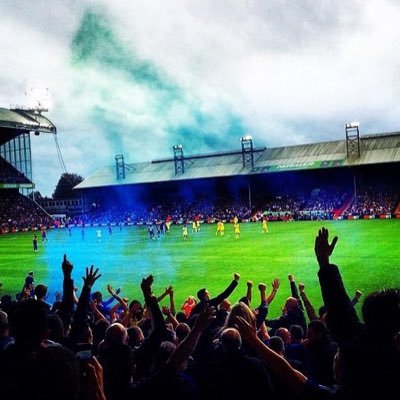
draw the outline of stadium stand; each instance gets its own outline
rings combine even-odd
[[[21,183],[30,184],[33,183],[22,173],[15,168],[9,163],[1,157],[0,158],[0,184],[17,184]]]
[[[35,229],[45,226],[53,225],[53,220],[42,208],[18,191],[33,190],[32,173],[30,138],[30,134],[50,133],[55,134],[56,128],[42,113],[41,109],[23,109],[17,107],[13,109],[0,108],[0,232],[4,233],[18,230]]]
[[[204,221],[214,222],[219,219],[229,221],[236,215],[245,220],[255,221],[266,215],[272,220],[294,219],[299,220],[340,219],[369,211],[359,204],[370,201],[376,204],[371,212],[389,217],[396,216],[395,210],[399,201],[399,189],[396,185],[400,171],[400,133],[379,134],[360,137],[360,156],[355,158],[346,154],[346,140],[273,148],[254,148],[252,165],[244,165],[246,154],[241,151],[232,151],[158,160],[144,163],[124,164],[124,173],[119,177],[114,166],[103,167],[75,187],[87,201],[86,212],[81,218],[98,223],[120,220],[143,223],[171,215],[175,222],[190,221],[194,215],[200,215]],[[374,192],[362,190],[368,180],[376,192],[373,199],[368,199]],[[383,179],[391,192],[390,199],[382,191]],[[115,215],[113,209],[116,205],[128,215]],[[93,210],[90,204],[101,204],[100,210]],[[134,205],[123,202],[128,197]],[[360,198],[365,191],[366,199]]]
[[[24,230],[28,229],[53,226],[54,220],[43,210],[35,203],[27,197],[19,193],[18,190],[0,190],[0,231],[5,232],[13,232],[19,230]]]

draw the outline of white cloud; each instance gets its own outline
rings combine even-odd
[[[343,123],[355,119],[360,120],[362,134],[398,130],[400,107],[396,104],[400,93],[399,8],[394,1],[281,1],[178,0],[150,1],[54,1],[16,2],[7,0],[1,2],[0,49],[0,106],[7,107],[11,104],[27,104],[25,92],[33,87],[49,88],[52,108],[48,116],[57,125],[59,142],[68,170],[86,176],[104,164],[112,164],[116,153],[125,153],[129,163],[168,156],[173,143],[183,142],[187,154],[235,147],[241,129],[252,134],[257,145],[275,146],[343,138]],[[58,165],[53,138],[41,136],[33,140],[34,162],[34,178],[40,191],[51,194],[62,171]],[[82,31],[82,20],[88,12],[101,17],[111,35]],[[80,28],[83,33],[97,35],[92,43],[105,46],[95,51],[76,33]],[[77,60],[73,42],[82,51],[93,51],[89,57]],[[217,139],[213,145],[210,133],[216,133]]]

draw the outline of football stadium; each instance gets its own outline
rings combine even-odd
[[[117,154],[108,166],[101,167],[74,187],[75,197],[56,202],[50,199],[36,200],[30,195],[35,187],[32,175],[31,135],[57,135],[56,126],[39,111],[2,108],[0,112],[0,272],[2,309],[10,314],[22,304],[31,304],[22,311],[26,317],[36,314],[31,298],[42,299],[61,324],[66,322],[66,307],[77,307],[69,338],[75,333],[75,343],[88,342],[87,329],[92,328],[92,354],[100,354],[95,346],[101,342],[110,323],[119,322],[129,331],[129,346],[137,352],[134,370],[121,385],[108,369],[112,362],[110,352],[121,354],[119,368],[132,368],[130,360],[122,361],[122,350],[116,346],[120,332],[116,331],[101,359],[107,379],[107,399],[122,394],[125,384],[143,378],[164,384],[169,375],[152,376],[150,361],[171,363],[171,346],[141,354],[138,334],[166,344],[168,333],[177,338],[184,330],[190,339],[200,329],[206,330],[193,354],[198,365],[210,362],[210,340],[225,327],[236,327],[245,338],[250,321],[257,320],[258,335],[269,345],[259,351],[274,365],[279,362],[268,352],[271,348],[282,357],[284,347],[287,353],[283,383],[298,366],[302,376],[329,387],[337,383],[333,375],[333,357],[346,332],[338,330],[334,339],[326,334],[325,313],[337,324],[342,315],[350,323],[359,317],[366,294],[400,286],[400,132],[361,135],[358,123],[344,125],[343,140],[271,148],[255,145],[251,136],[238,137],[237,147],[201,155],[178,144],[166,150],[166,158],[126,164],[123,154]],[[319,274],[329,256],[339,267],[346,293],[338,276]],[[188,398],[196,398],[188,382],[178,384],[170,377],[169,385],[181,394],[188,390]],[[237,337],[229,330],[220,336],[220,346],[235,347]],[[144,385],[134,389],[135,396],[153,396],[157,389]],[[56,338],[56,325],[47,340],[66,344],[67,331]],[[384,331],[388,310],[378,317],[369,316]],[[400,367],[388,363],[383,371],[392,374]],[[302,340],[307,340],[306,355],[297,352]],[[215,315],[210,326],[211,310],[203,311],[207,304],[215,306]],[[250,319],[240,307],[257,311]],[[234,358],[242,370],[248,360]],[[300,380],[286,390],[297,392]],[[200,322],[196,326],[192,316],[200,314]],[[231,315],[243,316],[241,320],[232,320]],[[86,327],[77,333],[78,322]],[[390,300],[380,300],[391,309]],[[155,331],[164,338],[154,339]],[[394,329],[399,330],[397,314]],[[371,357],[379,357],[371,350]]]

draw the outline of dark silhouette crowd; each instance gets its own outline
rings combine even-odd
[[[101,278],[101,272],[93,266],[88,267],[83,275],[82,289],[78,293],[71,275],[74,267],[65,255],[62,261],[63,291],[52,305],[46,302],[47,285],[35,283],[33,270],[26,278],[17,302],[5,294],[1,300],[0,323],[0,396],[2,400],[31,399],[94,399],[98,400],[149,399],[256,399],[374,399],[399,400],[400,393],[400,288],[388,288],[367,295],[362,305],[362,321],[353,307],[363,294],[358,291],[350,298],[346,291],[339,268],[331,260],[338,238],[330,242],[328,230],[322,227],[316,235],[314,250],[316,257],[315,267],[324,304],[317,307],[309,301],[304,283],[297,283],[290,273],[286,285],[274,277],[270,289],[263,281],[254,288],[252,280],[241,285],[239,273],[234,272],[231,282],[217,294],[212,293],[200,283],[196,296],[189,295],[177,311],[173,286],[168,286],[158,297],[152,290],[155,278],[151,275],[141,279],[141,297],[130,301],[111,285],[107,285],[108,300],[98,291],[92,293],[93,284]],[[284,290],[287,285],[287,296],[280,315],[270,315],[269,308],[278,291]]]

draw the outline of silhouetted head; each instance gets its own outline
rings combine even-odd
[[[175,332],[176,334],[177,339],[179,343],[185,338],[187,337],[190,332],[190,328],[188,324],[184,323],[180,323],[176,328]]]
[[[129,305],[129,311],[134,314],[142,314],[143,312],[143,308],[141,304],[138,300],[132,300],[130,304]]]
[[[377,291],[370,294],[366,297],[362,307],[362,313],[365,324],[373,333],[382,337],[394,337],[400,330],[400,289],[386,289]]]
[[[97,291],[93,293],[93,301],[94,299],[97,303],[101,303],[103,299],[102,293],[99,291]]]
[[[279,327],[275,332],[275,336],[281,337],[283,341],[285,346],[291,343],[291,335],[288,329],[283,327]]]
[[[235,322],[236,317],[241,317],[252,326],[256,328],[256,319],[254,314],[252,310],[245,304],[241,302],[240,303],[236,303],[232,308],[227,320],[226,325],[228,327],[234,327],[236,324],[236,320]]]
[[[210,295],[207,289],[206,288],[202,288],[197,292],[197,296],[200,301],[208,301],[210,299]]]
[[[278,336],[272,336],[269,341],[269,343],[268,347],[276,353],[282,356],[284,355],[284,342],[282,338]]]
[[[47,286],[43,284],[38,284],[35,288],[34,292],[38,300],[40,299],[44,299],[47,294],[47,290],[48,290]]]
[[[240,350],[242,345],[242,342],[240,334],[237,329],[233,328],[225,328],[222,333],[219,340],[225,352],[235,352]]]
[[[311,321],[308,325],[307,333],[307,337],[310,342],[312,342],[326,338],[328,334],[328,332],[327,328],[323,322],[319,320],[313,320],[315,321]]]
[[[125,327],[121,324],[119,323],[114,323],[107,328],[105,336],[104,342],[110,345],[126,344],[127,342],[127,331]]]
[[[42,340],[46,337],[48,328],[48,307],[43,303],[33,299],[29,299],[18,304],[18,305],[10,320],[10,326],[12,335],[16,338],[16,344],[26,347],[35,347],[39,346]]]
[[[238,302],[241,302],[247,305],[248,306],[250,306],[250,303],[247,297],[245,296],[244,296],[238,300],[240,301]]]
[[[140,346],[140,345],[144,340],[144,336],[142,331],[140,327],[136,326],[128,328],[127,332],[128,336],[128,343],[131,348],[134,348]]]
[[[304,332],[303,328],[299,325],[294,325],[290,326],[290,331],[292,342],[298,342],[302,340],[304,336]]]
[[[324,317],[325,315],[326,317],[327,310],[325,306],[321,306],[319,309],[319,316],[322,320]]]
[[[297,299],[293,297],[289,297],[286,301],[284,306],[286,311],[288,312],[292,310],[297,309],[299,308],[299,304]]]
[[[178,311],[175,317],[179,323],[187,323],[188,321],[188,319],[185,313],[180,311],[179,313]]]

